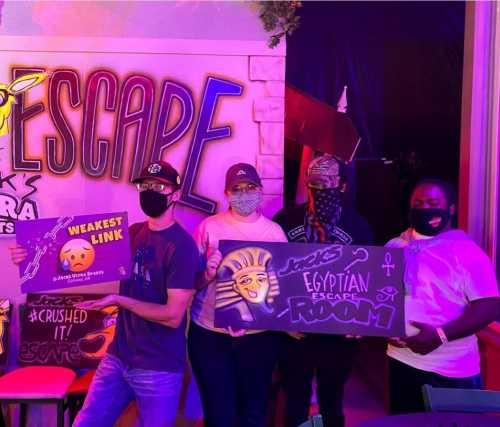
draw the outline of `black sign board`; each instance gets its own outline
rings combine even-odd
[[[224,257],[217,272],[215,326],[249,329],[258,329],[372,336],[404,336],[403,250],[391,248],[316,244],[221,241],[219,247]]]
[[[75,307],[75,303],[102,298],[105,295],[93,294],[28,294],[21,325],[21,341],[19,353],[19,361],[21,365],[57,365],[75,368],[95,368],[105,353],[114,336],[116,317],[118,313],[117,307],[108,307],[101,311],[83,310]]]

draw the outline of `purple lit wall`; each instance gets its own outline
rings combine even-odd
[[[128,210],[131,222],[143,220],[136,191],[129,181],[146,162],[160,158],[170,161],[184,176],[184,201],[176,207],[176,218],[190,231],[206,216],[227,206],[223,191],[224,174],[230,164],[243,161],[256,165],[263,179],[265,195],[263,208],[268,217],[280,208],[283,188],[283,146],[285,43],[272,50],[267,47],[267,37],[254,9],[244,2],[215,2],[99,1],[77,2],[44,1],[0,2],[0,57],[0,83],[9,82],[30,68],[41,68],[52,73],[52,77],[19,98],[9,121],[10,133],[0,137],[0,170],[2,178],[9,175],[13,187],[4,184],[0,196],[18,205],[34,203],[38,217]],[[8,247],[14,243],[14,235],[7,232],[0,239],[1,272],[0,297],[8,297],[15,305],[11,328],[10,366],[15,365],[18,343],[18,305],[26,299],[20,291],[18,270],[9,262]],[[34,406],[30,411],[30,425],[51,425],[51,412]],[[77,292],[116,292],[116,282],[73,289]],[[14,224],[14,214],[7,220]]]

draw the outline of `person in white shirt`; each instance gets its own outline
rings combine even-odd
[[[406,269],[404,278],[406,290],[405,303],[406,337],[390,339],[387,352],[389,360],[391,414],[424,411],[422,387],[425,383],[435,387],[464,388],[481,388],[479,349],[475,334],[498,317],[499,309],[499,290],[492,264],[487,256],[471,239],[466,233],[451,226],[456,207],[453,187],[447,183],[439,180],[422,180],[415,186],[410,199],[410,228],[387,244],[388,247],[405,248]]]
[[[230,167],[226,174],[225,193],[230,205],[228,210],[207,218],[201,222],[194,234],[200,253],[207,257],[207,266],[191,305],[191,321],[188,339],[188,349],[194,375],[200,391],[204,415],[204,426],[209,427],[264,427],[268,392],[271,384],[273,370],[276,363],[280,339],[278,333],[267,331],[221,329],[214,326],[214,315],[216,300],[216,288],[214,280],[217,268],[221,261],[221,255],[217,248],[220,240],[264,241],[269,242],[286,242],[287,238],[279,225],[266,218],[260,213],[259,206],[262,200],[262,183],[254,167],[243,162]]]

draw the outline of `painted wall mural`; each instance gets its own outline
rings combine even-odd
[[[162,159],[171,162],[183,176],[180,216],[184,225],[192,229],[204,215],[215,213],[225,202],[223,191],[224,173],[232,163],[243,161],[256,165],[265,180],[265,195],[274,212],[280,207],[283,181],[282,159],[283,131],[284,62],[279,58],[245,54],[212,54],[216,46],[205,47],[199,52],[185,54],[186,47],[160,49],[153,54],[135,39],[118,48],[115,40],[88,48],[82,45],[85,39],[71,38],[57,39],[57,50],[44,43],[28,42],[27,38],[17,37],[18,45],[9,40],[12,51],[2,51],[0,75],[0,90],[5,108],[0,107],[1,124],[0,141],[0,235],[15,235],[15,220],[127,210],[132,223],[144,218],[139,208],[137,193],[130,183],[146,163]],[[189,50],[198,49],[194,40]]]
[[[183,191],[181,202],[193,208],[211,214],[215,212],[216,202],[194,195],[192,188],[200,166],[200,159],[205,143],[231,137],[231,126],[212,127],[212,122],[222,96],[242,96],[244,85],[225,79],[208,76],[203,83],[203,94],[199,105],[195,105],[191,89],[179,81],[162,80],[160,93],[155,92],[156,84],[151,76],[131,74],[121,81],[114,71],[99,69],[91,72],[84,82],[76,69],[56,69],[51,72],[45,102],[27,104],[21,91],[17,96],[14,112],[12,136],[12,169],[16,171],[41,172],[45,169],[55,175],[67,175],[79,167],[86,176],[114,180],[131,180],[138,175],[145,163],[160,160],[168,148],[180,140],[193,125],[194,130],[189,147],[189,153],[185,166]],[[45,115],[57,131],[57,135],[46,135],[41,142],[45,149],[43,157],[31,158],[27,155],[29,125],[36,115]],[[66,104],[74,110],[84,108],[78,129],[71,129],[64,110]],[[101,136],[96,130],[97,124],[105,112],[115,115],[113,128]],[[35,74],[35,69],[15,68],[11,71],[16,81]],[[130,162],[129,171],[124,170],[123,164],[127,156]],[[179,111],[174,111],[173,102],[179,102]],[[131,130],[136,131],[132,138],[126,139]],[[195,123],[195,111],[198,107],[197,119]],[[129,148],[129,153],[125,153],[126,144]],[[82,153],[77,160],[77,150]]]

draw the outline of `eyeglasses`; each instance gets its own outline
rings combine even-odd
[[[245,184],[243,185],[236,185],[230,189],[231,194],[232,193],[239,193],[246,192],[253,193],[259,191],[260,188],[257,185],[253,184]]]
[[[137,183],[136,186],[139,192],[148,191],[146,190],[150,189],[156,192],[163,192],[167,187],[167,185],[162,183],[152,182],[154,183],[150,183],[140,182],[142,183]]]

